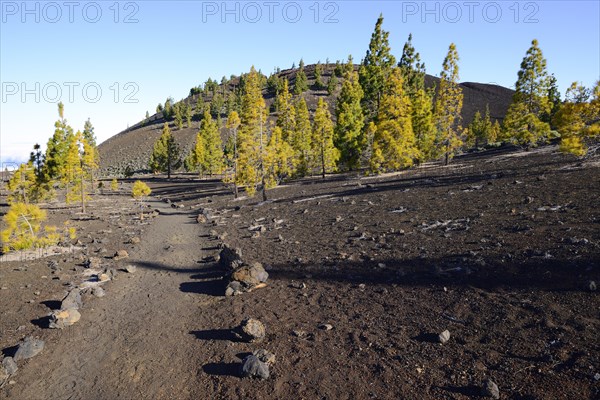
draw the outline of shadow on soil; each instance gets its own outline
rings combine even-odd
[[[202,368],[204,372],[210,375],[221,376],[226,376],[239,377],[241,376],[240,371],[241,367],[241,363],[207,363]]]
[[[189,333],[195,336],[199,340],[218,340],[236,342],[240,342],[239,338],[233,333],[231,329],[211,329],[213,330],[192,331]]]
[[[223,278],[223,272],[216,267],[212,266],[201,268],[175,268],[161,263],[141,262],[140,261],[131,263],[141,268],[153,270],[173,272],[175,273],[192,274],[189,278],[197,281],[185,282],[180,285],[180,290],[185,293],[191,293],[202,294],[212,296],[223,296],[225,289],[225,282]]]

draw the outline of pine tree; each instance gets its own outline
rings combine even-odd
[[[266,196],[264,184],[263,161],[263,153],[266,139],[265,134],[266,112],[266,107],[264,99],[262,95],[260,83],[260,77],[257,71],[252,67],[250,72],[246,77],[244,85],[240,118],[241,122],[238,134],[238,159],[235,183],[239,186],[244,186],[248,195],[253,196],[259,183],[263,182],[263,197]]]
[[[431,94],[423,88],[420,88],[410,97],[412,109],[411,117],[413,133],[415,136],[416,144],[418,151],[418,162],[423,162],[432,158],[435,153],[435,127],[433,119],[433,104]]]
[[[334,127],[327,103],[321,97],[319,99],[313,122],[312,137],[312,152],[315,156],[317,162],[315,163],[320,167],[322,178],[325,178],[326,172],[332,172],[336,170],[337,162],[340,157],[340,152],[334,145],[333,141],[334,133]]]
[[[233,166],[233,175],[231,179],[234,185],[234,197],[237,198],[238,196],[237,174],[238,156],[238,136],[237,134],[241,121],[237,112],[238,111],[231,111],[228,116],[226,126],[230,131],[230,138],[232,138],[233,150],[232,148],[231,155],[232,158],[231,163]],[[226,180],[230,179],[227,176]]]
[[[30,160],[29,160],[34,168],[37,181],[40,182],[43,180],[43,156],[41,151],[41,147],[37,142],[34,146],[34,150],[30,154]]]
[[[332,74],[329,80],[327,86],[327,91],[329,96],[333,95],[337,87],[338,83],[338,79],[335,74]]]
[[[173,106],[174,120],[177,127],[180,131],[183,127],[184,113],[184,106],[183,102],[178,102],[180,103],[177,103]]]
[[[169,128],[168,123],[164,123],[162,134],[159,139],[155,142],[152,155],[151,153],[149,164],[150,168],[153,172],[167,172],[168,179],[170,179],[172,171],[180,167],[181,161],[179,154],[179,148]]]
[[[417,52],[412,44],[412,34],[409,34],[408,39],[404,46],[402,55],[398,65],[401,69],[403,75],[405,92],[412,98],[417,95],[418,91],[425,89],[424,76],[425,78],[425,65],[421,62],[419,53]]]
[[[574,81],[566,92],[565,101],[555,115],[553,119],[553,123],[557,128],[561,136],[560,150],[564,152],[573,154],[581,157],[587,153],[587,148],[585,141],[588,137],[592,137],[600,135],[600,80],[593,91],[594,95],[593,99],[589,101],[591,91]]]
[[[417,158],[418,152],[414,135],[412,129],[410,100],[404,91],[404,84],[400,68],[394,68],[384,88],[382,96],[373,144],[373,152],[370,162],[371,170],[375,172],[390,170],[396,170],[412,166],[413,160]]]
[[[300,176],[304,176],[309,172],[309,168],[311,161],[311,138],[312,132],[309,113],[306,102],[303,97],[302,97],[297,100],[295,108],[296,122],[293,138],[291,144],[293,149],[294,149],[297,168],[297,172]]]
[[[308,82],[307,77],[304,71],[303,63],[301,63],[301,66],[298,72],[296,73],[294,89],[294,94],[299,95],[300,95],[305,92],[308,88]]]
[[[144,182],[137,180],[134,184],[132,188],[132,197],[137,200],[140,204],[140,220],[143,221],[144,217],[143,208],[144,198],[151,194],[151,190]]]
[[[365,124],[361,101],[363,96],[363,92],[356,72],[352,72],[345,75],[340,94],[337,100],[336,111],[335,144],[340,151],[340,162],[346,169],[351,170],[356,169],[359,165],[360,158],[363,144],[362,130]]]
[[[149,111],[146,111],[145,118],[145,120],[148,120],[150,118]]]
[[[554,116],[558,111],[560,107],[561,103],[560,92],[558,88],[557,80],[553,73],[548,78],[548,100],[550,104],[550,111],[541,115],[541,120],[551,125],[552,128],[552,121]]]
[[[443,63],[443,69],[440,76],[440,86],[438,91],[435,105],[434,116],[435,125],[437,130],[437,145],[443,147],[445,163],[447,165],[457,149],[463,144],[460,138],[460,131],[461,113],[463,102],[463,95],[461,87],[459,85],[459,70],[458,65],[459,57],[454,43],[451,43],[448,53]]]
[[[59,119],[55,123],[55,130],[54,134],[48,141],[44,159],[45,160],[43,169],[44,179],[48,181],[58,179],[66,173],[65,169],[66,157],[70,140],[73,135],[73,130],[67,123],[67,121],[64,117],[64,107],[62,103],[59,103],[58,107],[59,111]]]
[[[93,126],[88,118],[84,125],[83,138],[85,145],[83,149],[83,163],[85,167],[87,175],[89,175],[90,183],[91,187],[94,188],[94,181],[95,173],[99,167],[100,159],[99,153],[97,148],[96,139]]]
[[[275,125],[265,151],[264,161],[265,179],[265,184],[267,188],[272,188],[281,183],[283,179],[292,174],[294,166],[293,162],[294,152],[292,148],[287,142],[283,140],[282,131],[281,127]]]
[[[503,127],[505,140],[528,148],[534,146],[541,140],[547,137],[550,131],[550,125],[541,119],[545,115],[550,114],[552,107],[548,97],[549,83],[546,67],[546,61],[538,45],[538,41],[534,39],[521,64],[521,68],[518,73],[518,77],[512,102],[505,117]]]
[[[293,137],[296,124],[296,111],[292,101],[292,97],[290,93],[289,94],[288,80],[284,78],[281,92],[277,95],[277,103],[278,115],[276,125],[282,128],[283,139],[289,143],[291,143]]]
[[[396,63],[395,57],[391,54],[391,50],[389,44],[389,32],[383,30],[382,26],[384,18],[380,15],[375,25],[367,52],[359,71],[359,80],[364,93],[362,103],[364,112],[368,121],[376,118],[385,84],[391,72]]]
[[[210,175],[221,173],[223,168],[223,158],[222,143],[217,123],[212,118],[209,112],[205,111],[204,117],[201,123],[200,132],[203,138],[204,146],[204,170]]]
[[[205,158],[205,148],[204,139],[202,133],[198,131],[196,138],[194,146],[184,160],[184,166],[187,172],[198,172],[201,176],[204,174]]]
[[[2,225],[5,229],[1,233],[2,252],[7,252],[11,250],[23,250],[40,246],[40,239],[39,234],[42,222],[46,220],[46,212],[35,205],[18,202],[12,204],[8,211],[4,216]]]
[[[166,122],[173,118],[174,114],[174,101],[170,96],[165,102],[163,110],[163,116]]]
[[[318,91],[326,87],[323,81],[322,74],[323,76],[323,68],[320,62],[318,62],[315,67],[315,87]]]
[[[27,204],[34,203],[38,200],[36,192],[37,188],[37,181],[34,169],[33,163],[31,162],[20,164],[18,169],[13,174],[9,181],[7,187],[10,192],[7,198],[8,204],[22,203]]]
[[[216,93],[213,97],[210,104],[210,111],[211,115],[215,118],[219,118],[222,112],[225,102],[223,97],[220,93]]]

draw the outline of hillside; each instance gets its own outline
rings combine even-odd
[[[160,136],[164,122],[161,113],[152,115],[147,121],[141,121],[124,131],[119,133],[100,144],[99,149],[101,157],[101,174],[105,175],[122,174],[129,165],[131,171],[139,172],[146,171],[153,144]],[[501,121],[506,113],[513,94],[513,90],[497,85],[467,82],[461,84],[464,96],[462,116],[465,125],[469,123],[478,110],[483,112],[489,104],[491,117]],[[341,78],[335,91],[330,97],[326,90],[316,90],[315,85],[315,65],[309,65],[304,68],[308,78],[309,88],[303,95],[311,112],[315,110],[319,97],[326,97],[334,116],[335,100],[341,88]],[[179,130],[171,120],[170,127],[184,154],[192,147],[198,130],[198,117],[194,116],[192,127]],[[240,78],[234,78],[224,87],[220,84],[217,92],[230,93],[239,86]],[[282,70],[279,74],[279,78],[287,78],[292,88],[298,69]],[[191,105],[195,114],[199,94],[186,97],[183,101]],[[425,81],[427,87],[438,86],[439,78],[427,74]],[[330,64],[329,68],[324,66],[323,79],[326,84],[333,74],[334,66]],[[264,88],[263,93],[268,109],[273,104],[275,97]],[[212,99],[212,95],[204,95],[204,102],[209,103]],[[222,128],[222,136],[224,141],[228,132]],[[224,125],[226,114],[222,113],[221,118]],[[276,114],[271,112],[270,119],[274,119]]]

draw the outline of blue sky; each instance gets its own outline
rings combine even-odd
[[[514,85],[520,63],[532,40],[537,38],[548,62],[548,70],[556,75],[562,94],[573,80],[591,87],[600,76],[600,1],[311,1],[247,1],[235,2],[209,1],[59,1],[26,2],[1,0],[0,5],[0,80],[2,84],[0,103],[0,163],[26,159],[35,142],[44,145],[53,132],[58,100],[63,100],[67,120],[74,129],[82,129],[85,120],[90,117],[100,142],[142,119],[148,109],[152,115],[158,103],[171,96],[177,100],[187,96],[190,88],[206,81],[245,72],[253,65],[268,74],[277,67],[289,68],[301,58],[307,63],[344,60],[351,53],[357,63],[364,55],[376,20],[380,12],[385,16],[384,29],[389,31],[392,50],[398,59],[409,33],[413,33],[413,42],[426,64],[428,73],[438,75],[450,42],[456,43],[460,57],[460,80],[494,83],[509,87]]]

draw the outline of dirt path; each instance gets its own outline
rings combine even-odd
[[[190,332],[196,328],[193,323],[198,314],[199,305],[217,301],[215,297],[198,293],[197,283],[189,282],[191,276],[202,272],[203,266],[196,261],[209,253],[202,250],[201,226],[195,223],[193,214],[169,209],[165,203],[155,205],[163,208],[161,214],[146,231],[138,248],[125,262],[138,264],[135,274],[119,273],[118,278],[108,288],[105,298],[95,299],[83,306],[81,322],[65,330],[56,343],[47,343],[43,353],[30,361],[20,369],[17,382],[6,391],[9,399],[78,399],[189,398],[189,390],[198,370],[192,355],[194,346],[199,342]]]

